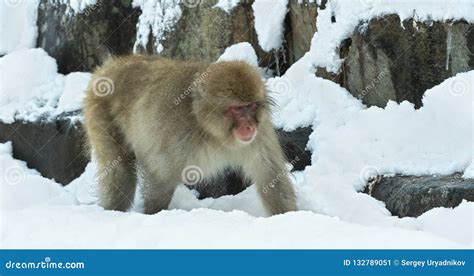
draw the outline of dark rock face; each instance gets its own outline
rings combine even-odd
[[[164,50],[161,54],[165,56],[181,59],[202,60],[209,62],[215,61],[224,52],[225,48],[233,44],[246,41],[250,43],[255,47],[258,43],[256,34],[253,25],[253,17],[251,5],[247,3],[243,3],[234,8],[230,14],[218,8],[212,8],[217,1],[201,1],[198,6],[192,8],[182,7],[182,14],[173,31],[166,35],[163,42]],[[155,53],[154,45],[149,45],[147,51],[150,53]],[[155,41],[154,37],[151,41]]]
[[[316,31],[316,22],[318,4],[305,0],[301,1],[293,0],[289,2],[289,26],[287,35],[289,55],[289,63],[292,64],[302,57],[310,49],[312,37]]]
[[[306,166],[311,165],[311,152],[305,149],[309,139],[309,136],[313,131],[311,127],[306,127],[297,129],[291,132],[286,132],[282,130],[277,130],[280,142],[286,155],[287,161],[293,165],[293,170],[296,171],[304,170]]]
[[[249,42],[254,48],[257,54],[260,66],[274,69],[279,72],[283,72],[288,67],[286,51],[279,51],[268,53],[262,50],[258,43],[258,39],[254,26],[254,19],[252,5],[254,1],[242,1],[229,13],[217,8],[212,8],[218,0],[201,0],[197,6],[191,8],[182,5],[182,16],[174,27],[172,31],[166,34],[162,43],[164,50],[159,54],[167,57],[185,60],[200,60],[210,62],[214,62],[224,51],[228,47],[234,44],[242,42]],[[156,48],[154,44],[155,39],[152,35],[146,48],[140,51],[152,54],[156,54]]]
[[[474,179],[463,179],[460,174],[446,176],[399,176],[382,178],[369,189],[365,190],[375,198],[384,202],[388,210],[394,215],[401,217],[409,216],[416,217],[433,208],[440,207],[454,207],[460,204],[463,199],[470,201],[474,201]]]
[[[12,141],[13,147],[13,157],[27,162],[28,167],[36,169],[44,176],[48,178],[54,179],[58,182],[65,185],[81,175],[85,169],[88,159],[83,147],[83,137],[82,126],[79,124],[74,124],[66,117],[51,121],[27,122],[17,121],[11,124],[6,124],[0,121],[0,142]]]
[[[229,14],[218,8],[212,8],[218,0],[201,0],[196,7],[188,7],[181,5],[182,15],[172,30],[165,34],[162,44],[165,49],[159,54],[167,57],[186,60],[199,60],[213,62],[220,56],[227,47],[240,42],[249,42],[255,49],[258,57],[260,66],[272,69],[278,74],[283,74],[287,68],[302,56],[309,48],[316,26],[317,5],[306,0],[302,2],[295,0],[289,2],[290,9],[285,22],[285,34],[282,48],[269,52],[263,51],[259,45],[257,35],[254,26],[254,19],[252,7],[254,0],[243,0]],[[38,28],[37,46],[43,48],[58,61],[59,72],[66,73],[77,71],[91,71],[110,55],[132,54],[136,36],[136,26],[141,12],[140,8],[133,8],[130,0],[99,1],[95,4],[76,14],[68,5],[55,1],[42,0],[39,7],[37,24]],[[140,53],[156,54],[155,39],[151,33],[148,45],[137,48]]]
[[[416,109],[421,107],[423,93],[428,89],[440,83],[444,80],[461,72],[473,70],[474,57],[472,49],[474,44],[474,25],[461,21],[444,23],[440,22],[416,22],[412,19],[403,21],[404,29],[397,14],[370,20],[366,27],[361,27],[355,30],[351,38],[348,51],[341,51],[341,56],[345,58],[341,73],[342,86],[346,87],[352,94],[370,106],[375,105],[383,108],[389,99],[398,102],[407,100],[415,104]]]
[[[96,5],[90,6],[80,13],[76,14],[67,5],[54,1],[42,0],[38,10],[38,31],[37,46],[46,50],[48,54],[57,60],[59,73],[67,73],[77,71],[91,71],[111,54],[116,55],[128,54],[132,52],[136,34],[136,26],[141,10],[132,7],[130,0],[97,1]]]

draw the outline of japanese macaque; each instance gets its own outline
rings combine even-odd
[[[85,127],[89,144],[98,163],[99,177],[99,204],[106,209],[125,211],[131,206],[137,183],[137,163],[143,172],[144,213],[153,214],[168,207],[176,187],[181,183],[194,184],[206,177],[211,177],[229,167],[241,170],[254,183],[266,207],[272,215],[296,210],[295,193],[289,178],[283,153],[270,120],[270,101],[259,73],[252,67],[244,62],[236,61],[207,64],[171,60],[162,58],[136,55],[109,60],[95,72],[88,89],[84,107]]]

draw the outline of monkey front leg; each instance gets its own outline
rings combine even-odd
[[[160,211],[168,208],[177,186],[174,181],[167,181],[163,180],[163,178],[159,176],[159,172],[155,171],[146,171],[142,173],[143,182],[142,189],[144,204],[144,214],[154,214]]]
[[[255,183],[256,187],[261,198],[268,211],[273,215],[297,210],[296,199],[295,192],[288,176],[288,171],[285,167],[274,163],[273,160],[260,160],[260,162],[253,163],[252,168],[247,168],[250,172],[250,176]]]

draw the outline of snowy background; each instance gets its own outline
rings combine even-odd
[[[154,215],[141,215],[141,200],[139,194],[131,211],[126,213],[107,211],[96,205],[97,174],[93,160],[82,175],[65,187],[27,167],[26,162],[12,158],[12,142],[0,143],[1,217],[1,247],[7,248],[473,248],[474,204],[465,200],[456,208],[435,208],[415,218],[393,216],[382,202],[361,191],[373,175],[448,175],[459,172],[466,179],[474,178],[473,108],[474,90],[474,71],[460,73],[427,90],[423,97],[423,106],[417,110],[411,102],[388,102],[385,107],[367,106],[338,84],[315,75],[315,67],[323,67],[329,72],[337,72],[343,62],[335,51],[344,39],[350,36],[361,21],[388,14],[398,14],[402,20],[413,16],[415,9],[418,21],[432,20],[443,21],[460,19],[474,24],[474,5],[472,1],[455,1],[454,5],[440,6],[438,0],[410,1],[374,0],[361,5],[349,1],[328,1],[331,9],[318,10],[316,28],[309,51],[280,76],[267,75],[267,86],[276,103],[273,120],[277,127],[289,131],[302,127],[310,127],[314,130],[307,145],[312,154],[312,165],[301,171],[292,173],[300,211],[268,217],[253,185],[237,195],[202,199],[183,185],[178,188],[168,210]],[[38,1],[2,0],[0,6],[0,118],[5,124],[20,120],[29,121],[80,110],[86,87],[91,76],[89,72],[58,73],[57,61],[36,44]],[[156,1],[134,0],[132,5],[141,9],[134,46],[135,51],[148,44],[152,31],[157,54],[166,48],[162,40],[165,33],[173,28],[192,1]],[[258,0],[252,5],[259,46],[266,52],[282,47],[284,22],[288,7],[287,0],[270,1]],[[226,48],[218,60],[243,59],[256,66],[260,64],[252,44],[242,42]],[[95,0],[60,0],[70,7],[69,14],[79,14],[98,4]],[[231,13],[240,0],[221,0],[213,7]],[[72,120],[82,121],[79,113]],[[338,22],[330,22],[334,15]]]

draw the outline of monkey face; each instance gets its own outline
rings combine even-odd
[[[252,102],[238,105],[233,105],[229,106],[225,112],[225,116],[230,117],[233,123],[232,132],[237,141],[244,143],[248,143],[252,142],[255,137],[257,133],[257,114],[262,103],[256,102]]]
[[[268,102],[261,76],[252,66],[240,61],[235,62],[220,62],[210,65],[207,71],[201,75],[206,75],[199,82],[196,87],[196,92],[193,99],[193,111],[196,116],[198,122],[205,130],[224,144],[249,144],[256,138],[259,123],[269,116],[264,115]]]

